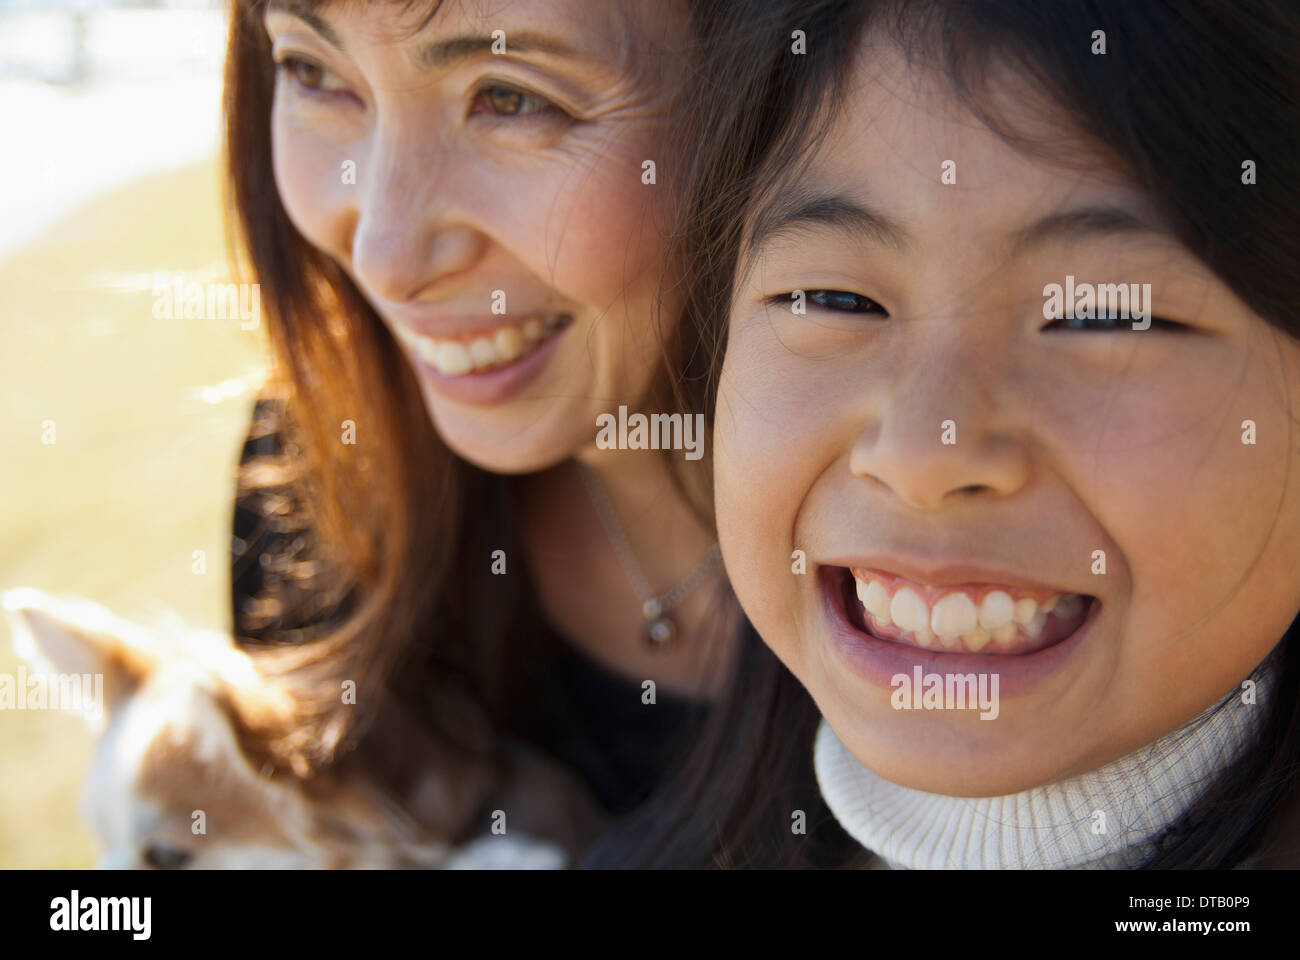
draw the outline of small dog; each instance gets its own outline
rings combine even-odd
[[[259,674],[252,660],[224,634],[175,626],[148,628],[122,619],[97,604],[25,588],[7,591],[0,599],[12,627],[15,648],[52,692],[71,689],[73,676],[95,678],[98,694],[61,707],[82,713],[98,736],[81,810],[103,847],[102,868],[559,868],[568,864],[599,826],[599,809],[572,779],[522,744],[509,745],[504,776],[437,743],[416,721],[392,708],[378,729],[399,746],[407,786],[400,795],[375,781],[352,752],[309,779],[254,766],[240,744],[249,717],[292,717],[292,701],[282,689]],[[465,835],[493,805],[492,824],[509,827],[456,846],[452,838]]]

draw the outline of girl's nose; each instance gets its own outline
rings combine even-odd
[[[996,395],[996,377],[982,370],[972,356],[961,356],[959,350],[949,350],[947,357],[934,358],[933,362],[910,364],[874,405],[850,453],[850,468],[854,475],[881,484],[906,504],[917,509],[934,511],[975,495],[1005,496],[1021,488],[1028,481],[1030,464],[1025,442]]]

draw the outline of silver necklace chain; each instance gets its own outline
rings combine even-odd
[[[629,579],[642,602],[642,614],[648,622],[663,616],[693,589],[706,574],[721,561],[720,547],[716,541],[690,572],[661,595],[654,594],[634,554],[615,512],[595,471],[578,464],[585,486],[602,525]]]

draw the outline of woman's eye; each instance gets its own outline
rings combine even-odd
[[[808,303],[821,308],[837,312],[887,314],[883,307],[875,301],[867,297],[846,291],[828,290],[813,290],[809,291],[796,291],[771,297],[769,302],[776,304],[798,304],[801,297]]]
[[[345,89],[332,73],[319,65],[301,58],[289,55],[275,61],[276,71],[288,73],[297,85],[309,91],[324,93],[334,93]]]
[[[486,113],[500,117],[520,117],[540,115],[550,113],[567,116],[563,110],[540,96],[515,88],[495,83],[478,91],[471,108],[471,114]]]

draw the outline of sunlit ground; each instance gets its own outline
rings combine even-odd
[[[6,409],[0,420],[0,510],[0,590],[21,585],[87,596],[125,614],[147,613],[162,603],[197,626],[228,628],[228,555],[234,468],[264,364],[262,330],[242,331],[238,320],[154,319],[153,273],[167,270],[204,283],[224,280],[225,260],[216,164],[211,160],[122,186],[92,201],[0,261],[0,374],[5,382]],[[0,711],[0,868],[91,866],[96,858],[94,843],[77,813],[91,741],[80,720],[48,711]],[[0,627],[0,673],[14,673],[17,666],[5,627]],[[206,551],[206,574],[193,573],[195,550]],[[41,443],[48,420],[54,424],[56,443]]]

